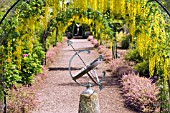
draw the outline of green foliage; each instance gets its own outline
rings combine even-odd
[[[24,84],[31,84],[33,80],[33,75],[37,74],[37,73],[41,72],[41,67],[42,69],[41,63],[38,59],[38,56],[35,54],[34,53],[32,57],[29,53],[28,56],[22,58],[22,65],[20,74],[19,74],[22,78],[22,79],[21,83]]]
[[[168,0],[161,0],[163,5],[170,11],[170,1]]]
[[[136,49],[132,50],[129,50],[125,57],[126,60],[128,61],[132,61],[136,63],[136,65],[134,65],[134,69],[138,71],[142,77],[143,76],[150,77],[149,74],[149,61],[147,60],[145,60],[141,57]]]
[[[110,7],[105,7],[105,9],[113,8],[112,10],[100,12],[102,10],[101,4],[93,6],[93,1],[88,2],[88,8],[86,4],[85,7],[80,7],[84,1],[80,3],[78,1],[74,1],[70,7],[61,7],[60,2],[56,0],[52,2],[51,0],[27,0],[25,1],[20,1],[18,5],[13,10],[14,13],[4,20],[2,25],[0,27],[0,38],[1,36],[0,44],[4,45],[6,51],[2,51],[7,55],[2,57],[1,57],[4,61],[8,58],[11,58],[12,62],[9,63],[2,66],[0,61],[0,68],[6,68],[6,83],[9,87],[16,82],[20,82],[24,84],[30,84],[33,79],[33,75],[37,74],[40,70],[41,67],[40,62],[45,56],[44,50],[57,40],[50,40],[49,33],[53,32],[55,27],[57,27],[56,34],[60,34],[58,38],[58,42],[62,40],[62,34],[65,30],[64,26],[67,26],[68,23],[72,23],[74,21],[70,20],[74,15],[77,19],[77,22],[83,24],[85,17],[92,20],[89,24],[86,18],[86,24],[88,23],[95,37],[105,39],[105,37],[100,37],[102,33],[110,35],[107,37],[113,38],[114,34],[113,29],[108,24],[115,24],[111,20],[119,19],[123,20],[122,24],[116,25],[116,27],[120,27],[126,22],[129,26],[131,35],[136,37],[140,39],[139,35],[143,41],[138,43],[138,48],[141,55],[140,56],[137,50],[131,50],[126,57],[127,60],[132,61],[138,64],[136,68],[142,72],[145,73],[148,67],[148,59],[155,55],[157,55],[155,59],[160,58],[158,64],[165,59],[160,59],[169,56],[169,48],[168,50],[170,37],[164,37],[163,33],[164,29],[160,29],[166,27],[168,32],[169,25],[162,25],[164,20],[161,16],[158,5],[155,3],[151,3],[145,4],[146,1],[142,0],[142,1],[137,0],[135,1],[131,0],[118,2],[114,1],[115,4],[110,5]],[[6,12],[4,11],[10,7],[7,7],[0,4],[0,18]],[[123,47],[128,47],[128,39],[125,39],[122,43]],[[20,67],[20,60],[21,62],[21,70],[14,68],[17,64],[17,62]],[[15,1],[13,0],[9,2],[2,0],[6,4],[12,3]],[[41,43],[34,42],[36,36]],[[161,72],[167,65],[161,65]],[[48,8],[52,8],[52,12],[50,13]],[[167,23],[169,22],[169,18],[166,16]],[[27,55],[22,58],[22,54],[29,54]],[[165,80],[165,76],[159,79]],[[52,24],[47,24],[50,23],[50,19],[52,19]],[[108,1],[107,2],[102,3],[106,5]],[[26,33],[27,37],[23,37]],[[11,44],[7,43],[11,40]],[[161,43],[163,42],[167,42],[167,44]],[[162,92],[162,96],[166,96]],[[123,7],[122,3],[126,4]],[[29,38],[29,41],[24,39]],[[144,42],[149,41],[148,44]],[[100,11],[96,11],[97,8]],[[151,28],[151,31],[147,30]],[[165,4],[168,6],[170,4]],[[13,81],[10,83],[11,79]],[[15,51],[15,55],[13,54]],[[30,42],[27,44],[25,43]],[[14,75],[14,77],[11,76]]]
[[[144,61],[139,63],[133,68],[136,70],[140,73],[140,76],[150,77],[149,74],[149,62],[148,61]]]
[[[123,40],[121,42],[121,47],[124,49],[128,49],[130,45],[131,36],[129,35],[127,35],[123,37],[122,36]]]
[[[45,57],[45,53],[42,47],[42,44],[40,42],[36,41],[35,41],[33,49],[33,54],[34,54],[38,55],[36,56],[39,61],[42,61]]]
[[[10,64],[6,64],[5,66],[4,81],[5,85],[7,88],[11,88],[13,84],[14,85],[15,85],[19,82],[21,82],[21,78],[23,77],[19,76],[19,72],[21,72],[16,68],[18,67],[14,64],[8,63]]]
[[[168,100],[168,90],[169,90],[167,86],[168,86],[168,82],[165,80],[163,71],[162,70],[158,70],[159,76],[160,74],[159,78],[158,85],[160,88],[159,98],[160,104],[160,108],[162,112],[160,113],[168,113],[170,110],[170,103],[169,102],[170,100]]]
[[[16,0],[0,0],[0,20],[2,17],[10,7]],[[10,16],[12,14],[11,12]]]
[[[4,45],[6,51],[4,51],[6,55],[0,58],[5,59],[10,58],[11,61],[6,63],[4,67],[5,71],[5,84],[9,89],[12,85],[17,83],[30,84],[33,79],[33,75],[35,75],[40,72],[41,72],[41,62],[45,57],[45,53],[42,47],[42,45],[39,41],[41,37],[40,35],[43,31],[44,29],[39,28],[35,28],[32,22],[33,27],[31,27],[28,25],[24,26],[28,19],[32,20],[34,16],[35,18],[36,16],[36,21],[39,21],[40,17],[39,15],[43,15],[45,10],[41,10],[44,5],[42,1],[40,0],[32,0],[30,1],[25,1],[19,2],[15,8],[13,15],[9,18],[6,18],[3,22],[0,27],[0,36],[1,38],[0,45]],[[21,71],[18,67],[18,66],[17,62],[20,61],[21,59]],[[30,29],[34,27],[35,34],[33,38],[33,36],[32,29]],[[28,54],[28,56],[23,58],[22,54]],[[9,46],[8,42],[11,41],[10,46],[11,47],[7,47]],[[18,41],[22,40],[22,45],[21,47],[21,43]],[[18,46],[20,46],[21,50],[18,50]],[[6,4],[6,1],[2,3]],[[13,54],[15,51],[15,55]]]
[[[142,58],[139,54],[140,53],[136,50],[138,49],[133,49],[135,50],[129,50],[127,54],[125,56],[125,60],[129,61],[133,61],[137,63],[140,62],[142,62],[143,59]]]
[[[4,86],[0,85],[0,104],[3,100],[4,91],[3,93],[3,87]]]

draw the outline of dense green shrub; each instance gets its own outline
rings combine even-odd
[[[19,75],[23,78],[22,79],[21,83],[24,84],[31,84],[33,80],[34,77],[33,76],[41,72],[42,71],[41,68],[42,68],[41,63],[38,59],[38,55],[34,54],[33,55],[32,57],[30,54],[23,54],[23,56],[21,64],[21,71]]]
[[[5,65],[5,70],[3,71],[5,71],[4,75],[4,79],[2,80],[6,81],[4,83],[6,84],[3,84],[7,87],[5,88],[11,88],[13,84],[14,85],[16,85],[19,81],[20,83],[22,78],[23,77],[19,76],[20,71],[18,70],[16,65],[11,63]]]
[[[144,61],[139,63],[135,66],[133,67],[139,72],[141,76],[150,77],[149,74],[149,62],[148,61]]]
[[[133,49],[135,50],[129,50],[127,54],[125,56],[125,60],[134,62],[135,66],[134,64],[134,69],[138,71],[139,72],[141,76],[149,77],[149,62],[146,58],[145,60],[140,56],[138,51],[136,50],[138,49]]]
[[[127,54],[125,56],[125,60],[129,61],[133,61],[137,63],[140,62],[142,62],[143,59],[142,58],[139,54],[140,53],[136,50],[138,49],[132,49],[134,50],[129,50]]]
[[[123,38],[121,42],[121,47],[124,49],[128,49],[130,45],[131,35],[127,35],[123,37],[121,38]]]
[[[33,53],[37,55],[37,59],[38,57],[39,61],[42,61],[45,57],[45,52],[42,47],[42,43],[41,45],[40,42],[36,41],[34,44]]]

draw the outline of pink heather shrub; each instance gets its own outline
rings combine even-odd
[[[9,113],[27,113],[31,111],[36,108],[36,106],[38,103],[39,102],[36,94],[37,90],[38,89],[42,88],[41,84],[44,79],[48,77],[47,75],[47,71],[48,71],[47,67],[43,66],[45,67],[42,67],[42,71],[43,71],[42,73],[38,74],[34,77],[34,82],[30,87],[26,86],[22,86],[18,87],[18,88],[14,86],[13,89],[8,91],[7,100],[7,108]]]
[[[51,64],[56,60],[56,56],[59,52],[61,47],[68,39],[67,37],[64,37],[62,42],[57,42],[57,45],[55,47],[51,46],[49,48],[47,52],[46,53],[46,60],[47,66]]]
[[[98,48],[99,47],[99,43],[95,43],[97,44],[94,44],[94,48]]]
[[[67,37],[64,37],[62,43],[66,42],[68,39]]]
[[[47,73],[48,69],[44,66],[42,68],[42,73],[37,74],[34,78],[34,83],[37,85],[39,85],[39,83],[43,82],[41,81],[47,78],[48,77]]]
[[[98,43],[97,39],[93,39],[92,41],[91,39],[92,44],[97,44]]]
[[[46,56],[47,65],[48,64],[53,63],[55,61],[55,57],[53,57],[57,55],[56,54],[54,51],[47,51]]]
[[[125,98],[125,103],[130,106],[133,107],[141,112],[149,113],[154,112],[157,110],[158,104],[158,99],[157,97],[159,93],[159,90],[154,83],[151,83],[151,80],[148,79],[143,77],[139,77],[139,76],[133,73],[130,74],[124,75],[123,75],[121,80],[122,90],[124,94],[123,95]]]
[[[13,89],[13,90],[8,91],[7,100],[7,108],[9,113],[27,113],[27,112],[32,110],[35,109],[36,105],[38,101],[36,97],[35,91],[34,87],[23,87],[19,88],[16,90]]]
[[[105,47],[107,46],[101,45],[98,47],[98,52],[102,54],[104,58],[104,60],[107,62],[105,63],[109,63],[112,59],[112,51],[109,49]]]
[[[101,53],[107,52],[105,51],[107,50],[106,46],[102,45],[101,44],[98,48],[98,52]]]
[[[117,49],[117,53],[119,54],[121,58],[125,56],[127,52],[126,50],[121,50]]]
[[[112,59],[112,51],[108,49],[105,49],[107,50],[103,52],[105,53],[102,53],[105,61],[107,62],[105,63],[109,63]]]
[[[94,38],[93,37],[91,34],[90,36],[88,36],[87,40],[90,41]]]
[[[54,53],[58,54],[60,49],[58,49],[60,48],[56,46],[52,48],[51,51],[56,52]]]
[[[46,53],[46,58],[47,66],[51,64],[56,60],[56,56],[59,52],[61,47],[67,39],[66,39],[64,40],[62,41],[64,42],[59,42],[58,41],[57,46],[54,47],[52,46],[51,45]]]
[[[110,64],[109,67],[109,71],[114,72],[118,69],[117,68],[122,66],[125,65],[124,61],[125,60],[121,58],[117,58],[112,60],[108,63]]]
[[[99,44],[97,39],[95,39],[91,40],[91,41],[95,48],[99,47]]]
[[[60,43],[59,41],[57,44],[57,47],[61,47],[62,45],[61,41]]]
[[[117,67],[116,70],[116,75],[120,80],[125,73],[125,75],[133,73],[137,75],[139,72],[135,70],[131,67],[127,66],[124,65],[124,66]]]

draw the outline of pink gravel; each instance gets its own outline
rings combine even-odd
[[[68,69],[69,61],[73,54],[75,53],[70,46],[67,46],[67,44],[65,44],[58,55],[56,60],[49,68],[53,69],[47,72],[48,76],[43,82],[43,88],[41,88],[38,92],[38,98],[40,103],[39,104],[36,110],[32,111],[32,113],[78,113],[79,103],[80,94],[85,90],[85,87],[80,86],[73,81],[69,73]],[[104,87],[104,89],[100,91],[98,87],[96,86],[92,88],[95,92],[97,92],[99,96],[99,100],[100,108],[101,113],[135,113],[135,112],[129,109],[124,106],[124,100],[121,94],[120,93],[120,89],[116,81],[115,77],[111,76],[109,72],[107,72],[106,79],[103,83]],[[98,52],[94,49],[92,44],[85,39],[72,39],[74,48],[77,50],[90,50],[91,52],[90,54],[84,53],[81,54],[84,60],[87,64],[91,62],[99,56]],[[82,63],[77,57],[73,62],[72,66],[76,68],[73,71],[74,74],[80,70],[78,69],[83,67]],[[100,75],[101,77],[101,72],[106,70],[108,69],[108,65],[103,62],[103,63],[98,66],[96,70],[99,76]],[[82,78],[81,82],[88,82],[88,80],[86,81],[87,77],[83,77],[85,78]]]

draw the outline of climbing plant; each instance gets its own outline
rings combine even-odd
[[[41,62],[40,61],[44,55],[43,51],[41,48],[41,44],[39,43],[40,37],[40,33],[39,33],[42,28],[39,26],[41,22],[38,23],[37,21],[41,21],[42,20],[40,15],[41,15],[40,9],[42,9],[43,5],[43,3],[39,1],[25,2],[23,1],[18,4],[16,9],[15,10],[15,14],[10,18],[6,18],[3,22],[1,26],[2,29],[0,30],[2,39],[1,48],[5,48],[2,50],[5,55],[0,57],[3,59],[3,58],[5,59],[1,62],[6,65],[1,66],[4,68],[5,72],[4,77],[5,75],[5,82],[11,84],[5,84],[8,86],[6,87],[11,87],[12,84],[17,82],[26,84],[30,83],[33,79],[33,74],[35,74],[40,71],[41,66]],[[30,63],[25,63],[26,59],[28,59]],[[37,6],[39,6],[39,10],[38,8],[36,9]],[[38,53],[33,52],[35,51],[38,52]],[[29,67],[33,69],[28,69]],[[11,73],[13,70],[14,73]],[[12,65],[12,68],[8,68],[11,67]],[[18,73],[14,74],[16,72]]]
[[[14,14],[10,17],[4,19],[4,20],[0,26],[0,36],[2,40],[0,42],[1,59],[0,66],[2,70],[1,73],[5,78],[2,77],[8,87],[16,83],[31,84],[33,79],[33,75],[41,71],[41,61],[45,58],[45,53],[51,44],[55,45],[57,42],[62,40],[62,37],[68,27],[73,23],[85,24],[89,25],[91,31],[96,38],[101,41],[110,40],[111,44],[115,47],[116,40],[114,32],[117,30],[113,27],[116,27],[114,23],[115,20],[120,20],[122,21],[120,25],[126,24],[129,28],[133,43],[135,43],[134,48],[137,50],[144,61],[149,60],[149,70],[150,76],[157,75],[159,78],[159,84],[161,91],[160,96],[161,104],[161,110],[163,111],[167,110],[168,92],[168,84],[170,68],[170,39],[167,29],[169,17],[166,16],[166,21],[162,11],[156,2],[151,2],[147,0],[120,0],[122,1],[114,0],[71,0],[68,2],[65,0],[20,0],[13,10]],[[0,17],[3,17],[1,13]]]

